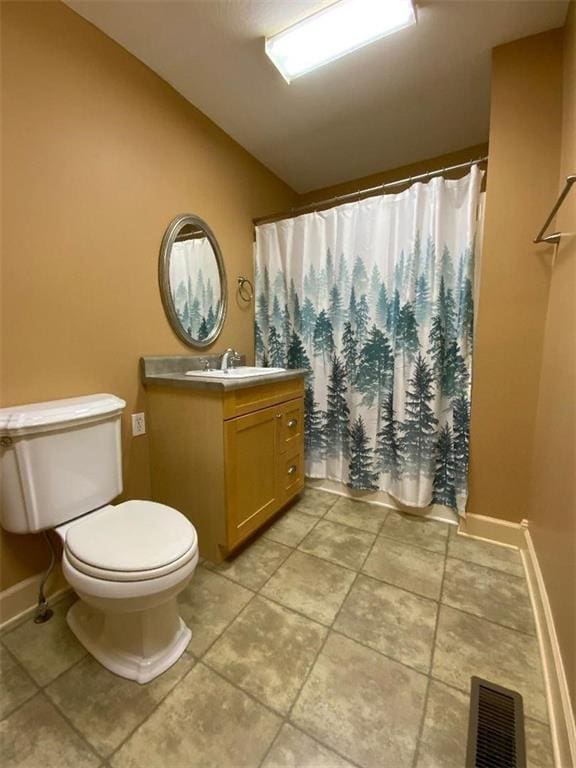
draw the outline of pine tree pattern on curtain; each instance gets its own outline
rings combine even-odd
[[[474,247],[482,172],[475,166],[465,178],[452,182],[438,177],[425,184],[416,184],[399,195],[384,195],[256,227],[256,300],[255,341],[257,365],[309,369],[305,391],[306,474],[311,477],[338,480],[357,490],[385,490],[404,504],[421,507],[439,503],[464,514],[467,495],[472,349],[474,314]]]
[[[170,283],[174,307],[181,324],[190,336],[202,342],[210,335],[216,325],[220,310],[221,299],[219,287],[220,281],[217,264],[211,244],[206,236],[173,243],[170,261]]]

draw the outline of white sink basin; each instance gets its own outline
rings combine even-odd
[[[287,369],[281,368],[274,368],[270,367],[266,368],[257,367],[241,366],[243,367],[231,368],[226,371],[218,370],[195,370],[187,371],[185,375],[198,378],[219,379],[236,379],[263,376],[283,372]]]

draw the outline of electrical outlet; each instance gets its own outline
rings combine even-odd
[[[132,415],[132,436],[138,436],[146,434],[145,414],[143,413],[136,413]]]

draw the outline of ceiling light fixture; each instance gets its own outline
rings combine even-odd
[[[416,14],[412,0],[340,0],[265,40],[265,51],[288,83],[293,79],[389,34],[416,23]]]

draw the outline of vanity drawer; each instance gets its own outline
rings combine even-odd
[[[299,399],[285,404],[282,408],[281,415],[280,440],[280,453],[292,452],[301,448],[303,438],[304,422],[304,412],[302,399]]]
[[[279,456],[279,462],[280,466],[278,474],[280,486],[280,495],[283,502],[287,501],[302,490],[304,486],[304,464],[303,451],[299,448],[297,451]]]
[[[235,390],[226,393],[224,405],[224,420],[229,419],[279,404],[298,398],[302,398],[304,393],[304,383],[302,378],[301,378],[254,386],[248,388]]]

